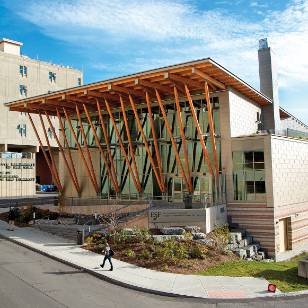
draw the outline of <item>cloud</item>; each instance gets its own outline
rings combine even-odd
[[[308,82],[308,14],[308,0],[292,0],[284,10],[276,11],[264,10],[266,18],[259,17],[258,22],[252,22],[240,16],[216,9],[208,10],[197,9],[194,1],[164,0],[145,0],[141,1],[111,0],[69,0],[65,1],[55,0],[28,0],[26,6],[22,5],[21,10],[21,1],[7,1],[8,6],[15,6],[15,11],[27,20],[40,27],[44,33],[56,38],[69,42],[87,50],[91,49],[97,52],[108,52],[114,57],[118,57],[119,72],[136,71],[136,68],[144,69],[198,58],[211,57],[258,88],[257,43],[259,38],[268,37],[271,45],[275,51],[279,68],[281,85],[285,87],[294,85],[298,82]],[[265,6],[259,1],[252,1],[246,5],[258,9]],[[105,58],[103,67],[97,63],[96,68],[108,69]],[[115,69],[113,64],[110,69]]]

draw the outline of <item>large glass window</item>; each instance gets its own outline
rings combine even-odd
[[[265,201],[265,196],[266,191],[265,182],[264,159],[264,152],[260,151],[248,151],[246,152],[233,152],[233,173],[234,195],[234,199],[237,200]]]

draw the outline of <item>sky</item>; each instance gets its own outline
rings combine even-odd
[[[97,81],[159,67],[202,58],[210,57],[259,90],[258,65],[258,40],[267,37],[274,54],[279,76],[280,105],[308,125],[308,0],[274,0],[270,1],[260,0],[141,0],[0,0],[0,36],[23,42],[22,53],[27,56],[54,63],[67,65],[83,70],[85,83]]]

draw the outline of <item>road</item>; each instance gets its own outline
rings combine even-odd
[[[127,308],[145,308],[157,308],[212,307],[277,307],[281,308],[288,307],[308,307],[308,296],[289,300],[274,300],[266,301],[262,300],[236,303],[234,302],[224,302],[218,303],[195,299],[171,298],[148,294],[124,288],[108,283],[79,270],[75,269],[19,246],[4,239],[0,238],[0,308],[54,308],[58,307],[87,308],[97,307],[118,308],[124,307]]]

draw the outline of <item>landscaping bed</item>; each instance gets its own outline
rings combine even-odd
[[[274,284],[276,284],[279,290],[285,292],[299,291],[308,289],[308,280],[304,278],[298,277],[298,261],[304,258],[308,253],[304,253],[291,259],[292,260],[277,262],[251,261],[236,260],[234,261],[228,261],[199,272],[200,275],[213,276],[228,276],[237,277],[241,276],[262,277]]]
[[[225,227],[216,229],[212,234],[208,235],[209,245],[193,240],[191,232],[185,232],[180,239],[175,238],[159,241],[152,237],[152,232],[145,230],[135,229],[127,231],[125,230],[119,230],[105,234],[95,233],[87,238],[84,248],[97,253],[102,253],[107,241],[115,253],[115,258],[123,261],[143,267],[160,271],[188,274],[204,270],[212,266],[220,264],[227,261],[239,259],[234,254],[225,249],[228,241],[228,229]],[[154,233],[158,233],[156,229]]]

